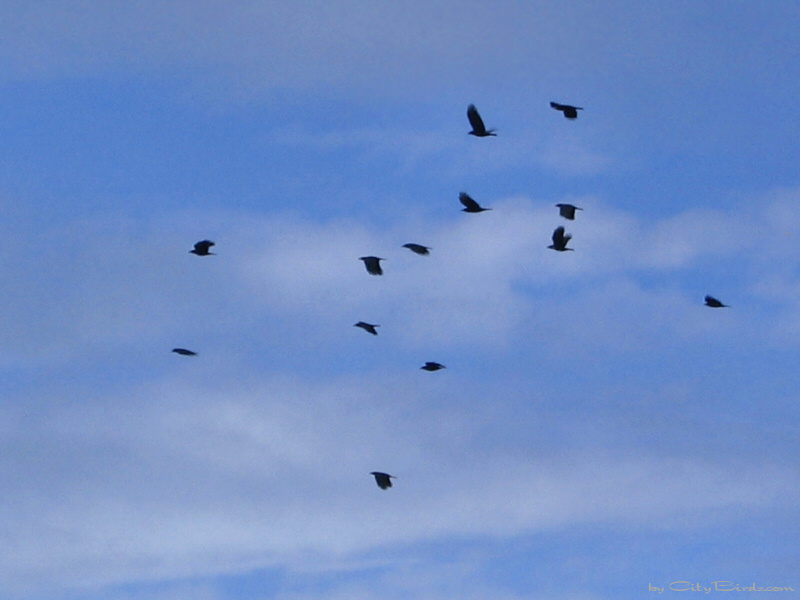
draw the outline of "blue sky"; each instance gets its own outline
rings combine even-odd
[[[800,179],[797,168],[800,10],[795,2],[364,2],[195,2],[6,2],[0,10],[0,277],[4,297],[0,333],[0,597],[16,600],[500,599],[590,600],[680,596],[670,582],[800,587],[798,431],[800,332]],[[475,102],[496,138],[469,137],[466,106]],[[575,252],[555,253],[546,248],[555,226],[566,225]],[[577,121],[568,121],[547,105],[552,100],[584,106]],[[494,210],[476,215],[461,213],[460,190]],[[384,277],[369,276],[358,257],[385,256]],[[193,243],[206,237],[217,242],[213,258],[189,255]],[[395,488],[382,492],[368,474],[376,469],[396,475]],[[571,223],[558,217],[558,201],[584,208]],[[732,306],[718,311],[702,306],[708,292]],[[401,248],[408,241],[433,247],[427,258]],[[352,326],[359,320],[381,324],[377,337]],[[448,366],[435,374],[418,369],[429,359]],[[190,359],[169,352],[178,345],[199,352]]]

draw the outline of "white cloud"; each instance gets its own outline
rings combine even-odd
[[[44,384],[31,388],[37,412],[28,413],[29,398],[5,408],[4,522],[6,590],[188,577],[274,566],[299,568],[311,559],[334,563],[441,539],[516,536],[584,523],[625,527],[679,527],[733,507],[780,507],[797,495],[797,472],[786,466],[765,467],[758,458],[728,464],[712,453],[650,451],[598,437],[587,444],[562,440],[559,452],[541,424],[531,430],[537,441],[504,448],[487,440],[504,438],[551,403],[532,392],[529,409],[505,420],[496,416],[515,413],[504,397],[507,385],[518,394],[565,385],[526,363],[533,355],[572,354],[618,368],[619,356],[661,352],[659,345],[688,349],[712,334],[765,344],[772,334],[742,318],[756,308],[714,313],[683,292],[644,284],[649,274],[700,272],[725,262],[743,260],[759,285],[768,285],[771,250],[753,242],[772,224],[750,211],[693,212],[649,224],[588,197],[576,222],[561,221],[551,202],[514,198],[489,202],[494,211],[427,223],[419,240],[434,247],[431,257],[419,257],[400,247],[407,239],[407,222],[380,229],[352,219],[315,224],[295,217],[236,215],[214,218],[219,255],[203,259],[189,255],[191,223],[184,215],[151,227],[110,223],[59,229],[59,241],[72,252],[34,252],[23,267],[2,267],[25,283],[11,303],[18,320],[5,324],[7,337],[28,333],[48,343],[37,363],[73,365],[81,355],[162,341],[181,332],[195,339],[225,330],[216,341],[234,346],[243,339],[259,339],[256,356],[217,357],[218,350],[208,345],[197,361],[171,362],[166,346],[155,374],[132,359],[129,383],[67,382],[56,391]],[[575,234],[575,252],[559,254],[546,249],[553,226],[563,223]],[[60,292],[58,311],[28,312],[29,290],[38,288]],[[512,361],[507,371],[493,371],[493,385],[463,367],[489,361],[494,350]],[[331,376],[324,362],[348,358],[370,354],[375,366]],[[386,318],[377,340],[351,327],[368,308]],[[422,373],[417,366],[429,357],[423,349],[458,360],[440,374]],[[385,276],[368,276],[357,256],[374,253],[387,256]],[[381,468],[398,476],[396,488],[381,493],[367,474]],[[593,392],[571,381],[573,400],[586,406]],[[679,394],[685,407],[698,394],[686,380]],[[642,252],[630,252],[623,232],[635,231]],[[136,238],[141,248],[133,259],[121,238]],[[280,353],[306,359],[271,365]],[[64,311],[68,323],[42,327]],[[713,250],[698,232],[713,230]],[[21,366],[33,359],[11,348]],[[630,377],[647,389],[648,373]],[[788,302],[775,322],[795,310]]]
[[[527,329],[543,328],[586,340],[601,337],[609,342],[663,332],[707,327],[709,313],[695,311],[705,293],[715,293],[738,310],[718,316],[755,341],[765,326],[786,344],[785,327],[796,315],[793,290],[799,284],[793,265],[800,236],[775,235],[775,218],[790,228],[795,211],[784,200],[761,209],[693,210],[651,223],[611,208],[594,198],[569,199],[585,208],[572,223],[558,218],[553,201],[477,198],[494,210],[476,215],[461,214],[454,199],[453,218],[423,220],[411,213],[391,225],[377,227],[363,220],[346,219],[317,223],[286,215],[175,215],[146,226],[115,218],[56,227],[32,240],[23,235],[10,238],[1,274],[15,285],[7,291],[6,319],[0,325],[6,343],[0,349],[5,365],[69,360],[87,348],[104,349],[139,343],[147,337],[171,347],[223,337],[234,339],[243,328],[251,335],[269,319],[280,318],[279,330],[296,332],[313,325],[322,336],[335,336],[341,321],[384,320],[381,335],[412,345],[508,345]],[[575,251],[561,254],[547,249],[554,226],[563,224],[572,235]],[[217,241],[218,256],[197,259],[186,251],[195,240],[207,234]],[[383,277],[368,276],[358,257],[372,254],[386,258]],[[418,257],[400,246],[412,240],[434,247],[430,257]],[[647,285],[648,278],[657,275],[675,284]],[[733,282],[752,297],[730,297]],[[742,321],[742,315],[760,314],[758,323]],[[196,226],[199,221],[214,223],[213,228]],[[693,279],[688,297],[686,281]]]
[[[124,581],[203,576],[270,566],[299,567],[311,556],[322,563],[449,538],[517,536],[582,523],[621,527],[678,527],[713,518],[714,510],[736,507],[755,509],[792,503],[797,491],[797,473],[785,467],[766,468],[759,460],[723,466],[703,459],[619,453],[534,447],[499,453],[474,442],[483,409],[477,409],[470,420],[428,408],[434,400],[421,384],[407,391],[408,404],[385,398],[384,385],[356,379],[311,386],[296,380],[266,380],[251,387],[237,386],[229,380],[215,389],[194,387],[189,381],[142,387],[126,397],[86,400],[84,410],[48,408],[50,419],[35,430],[23,427],[12,439],[16,448],[37,448],[35,461],[25,459],[26,483],[7,487],[1,506],[6,521],[2,580],[6,590],[31,585],[92,586]],[[396,487],[386,492],[377,489],[367,472],[382,467],[397,475]],[[43,499],[32,504],[25,497]]]

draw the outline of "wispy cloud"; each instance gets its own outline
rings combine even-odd
[[[672,312],[699,325],[702,321],[688,308],[733,270],[754,292],[749,299],[723,298],[743,310],[764,310],[766,322],[788,320],[795,313],[792,290],[799,284],[788,266],[800,236],[792,236],[790,205],[782,203],[763,210],[746,207],[737,211],[693,210],[652,223],[613,209],[595,199],[585,197],[584,210],[573,223],[559,219],[552,201],[480,199],[495,210],[477,216],[460,213],[454,200],[453,218],[422,222],[412,214],[388,228],[353,219],[316,223],[290,216],[226,216],[204,219],[216,223],[219,256],[199,258],[187,254],[197,235],[185,221],[148,227],[113,219],[99,225],[79,224],[43,233],[33,246],[20,237],[2,267],[5,280],[15,281],[3,326],[5,338],[16,342],[3,348],[6,364],[70,356],[88,345],[129,344],[141,340],[143,335],[182,337],[181,328],[198,337],[197,315],[204,335],[229,327],[233,330],[271,313],[306,325],[311,316],[321,324],[344,319],[391,317],[403,339],[419,344],[433,332],[438,343],[507,341],[531,317],[542,326],[548,319],[566,332],[576,330],[588,305],[610,314],[582,331],[584,340],[598,327],[606,340],[617,335],[603,326],[632,309],[657,315]],[[554,227],[563,223],[573,235],[574,252],[561,255],[546,249]],[[357,257],[374,254],[386,258],[384,277],[369,277]],[[648,289],[648,276],[667,273],[682,284],[670,290]],[[430,257],[415,256],[400,245],[412,240],[434,247]],[[786,213],[781,219],[788,231],[777,236],[774,212]]]
[[[548,435],[510,451],[480,442],[484,424],[494,422],[477,389],[451,379],[457,365],[435,376],[420,372],[416,361],[376,381],[369,372],[329,377],[312,362],[269,366],[269,360],[240,356],[208,368],[216,352],[207,344],[200,355],[127,390],[111,387],[103,395],[86,395],[86,382],[39,394],[36,419],[18,407],[5,407],[6,445],[17,450],[4,465],[6,530],[5,581],[9,590],[27,585],[91,585],[302,563],[308,553],[337,560],[452,537],[513,536],[583,523],[630,526],[656,522],[676,525],[729,508],[779,506],[796,496],[798,474],[784,465],[767,468],[757,459],[725,465],[717,456],[678,452],[674,456],[594,442],[556,449]],[[293,320],[331,322],[310,335],[330,348],[313,359],[324,362],[361,342],[382,343],[389,357],[421,355],[423,347],[463,358],[481,348],[530,357],[532,334],[582,346],[582,352],[649,352],[666,337],[689,349],[711,313],[678,291],[652,290],[638,280],[650,273],[714,268],[720,261],[751,256],[753,268],[763,267],[759,232],[772,226],[750,212],[693,212],[650,224],[587,197],[580,219],[566,225],[575,232],[576,252],[560,255],[545,248],[553,225],[562,223],[551,203],[520,198],[496,201],[493,211],[428,224],[423,241],[435,248],[431,257],[419,257],[402,248],[404,223],[387,229],[352,220],[316,223],[289,216],[221,218],[217,257],[192,257],[164,224],[146,233],[142,248],[133,262],[118,235],[134,235],[119,224],[86,237],[80,227],[61,233],[73,253],[56,253],[57,265],[72,277],[34,280],[48,290],[62,285],[59,310],[81,325],[34,330],[43,315],[26,313],[20,296],[17,321],[5,324],[9,337],[26,332],[50,342],[35,360],[18,351],[16,361],[78,361],[78,353],[63,357],[56,349],[102,345],[107,350],[162,340],[164,361],[171,359],[164,334],[199,337],[224,323],[230,340],[260,338],[263,352],[301,355],[304,342]],[[350,325],[371,309],[387,319],[378,339],[363,337]],[[398,475],[397,486],[387,494],[377,490],[367,474],[378,467]],[[368,276],[357,257],[372,253],[387,256],[385,276]],[[28,257],[28,273],[43,273],[54,257],[48,251]],[[729,335],[749,335],[763,343],[771,333],[739,325]],[[257,315],[267,312],[290,324],[271,331]],[[635,231],[641,253],[630,252],[624,232]],[[537,378],[515,372],[514,378],[533,386]],[[704,235],[711,227],[715,241],[709,254]],[[135,298],[132,317],[121,298]],[[31,499],[61,497],[57,505]],[[380,517],[388,508],[395,516],[391,523]],[[470,406],[468,413],[450,412],[458,405]],[[688,322],[696,332],[678,335]],[[492,435],[509,435],[502,425]]]
[[[36,448],[36,467],[28,460],[27,484],[10,487],[2,501],[7,520],[3,581],[9,590],[26,582],[96,585],[131,579],[175,578],[237,570],[260,564],[290,567],[310,553],[324,561],[452,537],[513,536],[580,523],[603,523],[626,528],[656,521],[670,527],[697,517],[708,522],[715,510],[737,507],[756,508],[792,502],[797,490],[797,473],[785,468],[765,468],[759,461],[724,467],[704,460],[641,455],[635,458],[614,452],[557,452],[554,447],[500,454],[476,446],[467,420],[446,428],[419,404],[403,405],[386,398],[381,386],[358,380],[315,386],[273,379],[246,388],[227,382],[217,390],[193,388],[187,381],[144,387],[125,397],[89,400],[79,417],[74,410],[48,409],[50,423],[36,429],[23,428],[13,439],[17,448]],[[381,466],[398,475],[396,488],[387,493],[376,489],[367,472]],[[23,502],[24,497],[62,498],[58,504]]]

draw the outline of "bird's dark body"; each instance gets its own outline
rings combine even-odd
[[[564,203],[560,203],[555,205],[555,206],[559,208],[559,212],[560,216],[568,220],[574,220],[576,211],[582,209],[571,204]]]
[[[468,133],[477,137],[483,137],[496,136],[495,130],[487,130],[481,117],[473,103],[468,106],[467,113],[468,119],[473,130]]]
[[[560,104],[555,102],[550,102],[550,106],[554,109],[562,112],[565,118],[573,120],[577,119],[578,115],[577,110],[584,110],[580,107],[576,107],[576,106]]]
[[[464,191],[459,194],[459,199],[464,207],[463,212],[472,213],[479,213],[485,211],[491,210],[490,208],[486,208],[482,207]]]
[[[391,479],[395,477],[386,473],[380,472],[371,472],[370,474],[374,476],[376,483],[381,489],[385,490],[392,487]]]
[[[208,240],[203,240],[194,244],[193,250],[188,251],[199,256],[215,255],[208,250],[216,244],[212,241]]]
[[[560,226],[554,230],[552,237],[552,244],[548,248],[561,252],[574,250],[571,248],[567,248],[567,244],[573,236],[565,233],[564,227]]]
[[[360,321],[353,326],[358,327],[374,335],[378,335],[376,328],[380,325],[367,323],[362,321]]]
[[[704,299],[705,305],[714,308],[718,308],[729,307],[714,297],[707,294]]]
[[[413,243],[408,243],[403,245],[403,247],[408,249],[417,254],[421,255],[426,256],[430,254],[430,248],[419,244]]]
[[[183,348],[175,348],[171,351],[174,353],[185,356],[196,356],[197,354],[196,352]]]
[[[437,371],[445,368],[445,366],[439,363],[435,362],[431,362],[429,361],[424,364],[420,369],[425,370],[431,372]]]
[[[374,275],[383,275],[383,271],[381,266],[380,261],[385,259],[373,256],[359,257],[364,263],[366,269],[369,274]]]

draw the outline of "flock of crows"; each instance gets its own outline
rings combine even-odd
[[[487,129],[475,105],[469,104],[467,111],[467,116],[472,129],[468,134],[478,137],[496,136],[495,130]],[[547,247],[559,252],[572,251],[567,245],[572,236],[566,232],[564,226],[557,226],[552,235],[552,244]],[[363,261],[366,270],[370,275],[379,276],[384,274],[380,262],[386,259],[375,256],[362,256],[359,260]],[[459,200],[464,207],[462,212],[477,213],[493,209],[483,207],[466,193],[462,191],[459,195]],[[581,107],[550,102],[552,108],[563,113],[564,117],[571,120],[577,119],[578,113]],[[203,240],[196,243],[190,253],[200,256],[215,255],[209,250],[216,244],[209,240]],[[567,203],[555,204],[559,209],[559,215],[568,220],[575,220],[576,211],[584,209]],[[394,476],[374,470],[371,474],[380,488],[385,490],[391,487]],[[407,243],[402,246],[421,256],[429,256],[431,248],[417,243]],[[354,325],[373,335],[378,335],[377,324],[360,321]],[[705,305],[714,308],[729,307],[713,296],[705,295]],[[429,361],[419,368],[433,373],[446,367],[438,362]],[[196,356],[197,352],[184,348],[174,348],[172,352],[185,356]]]

